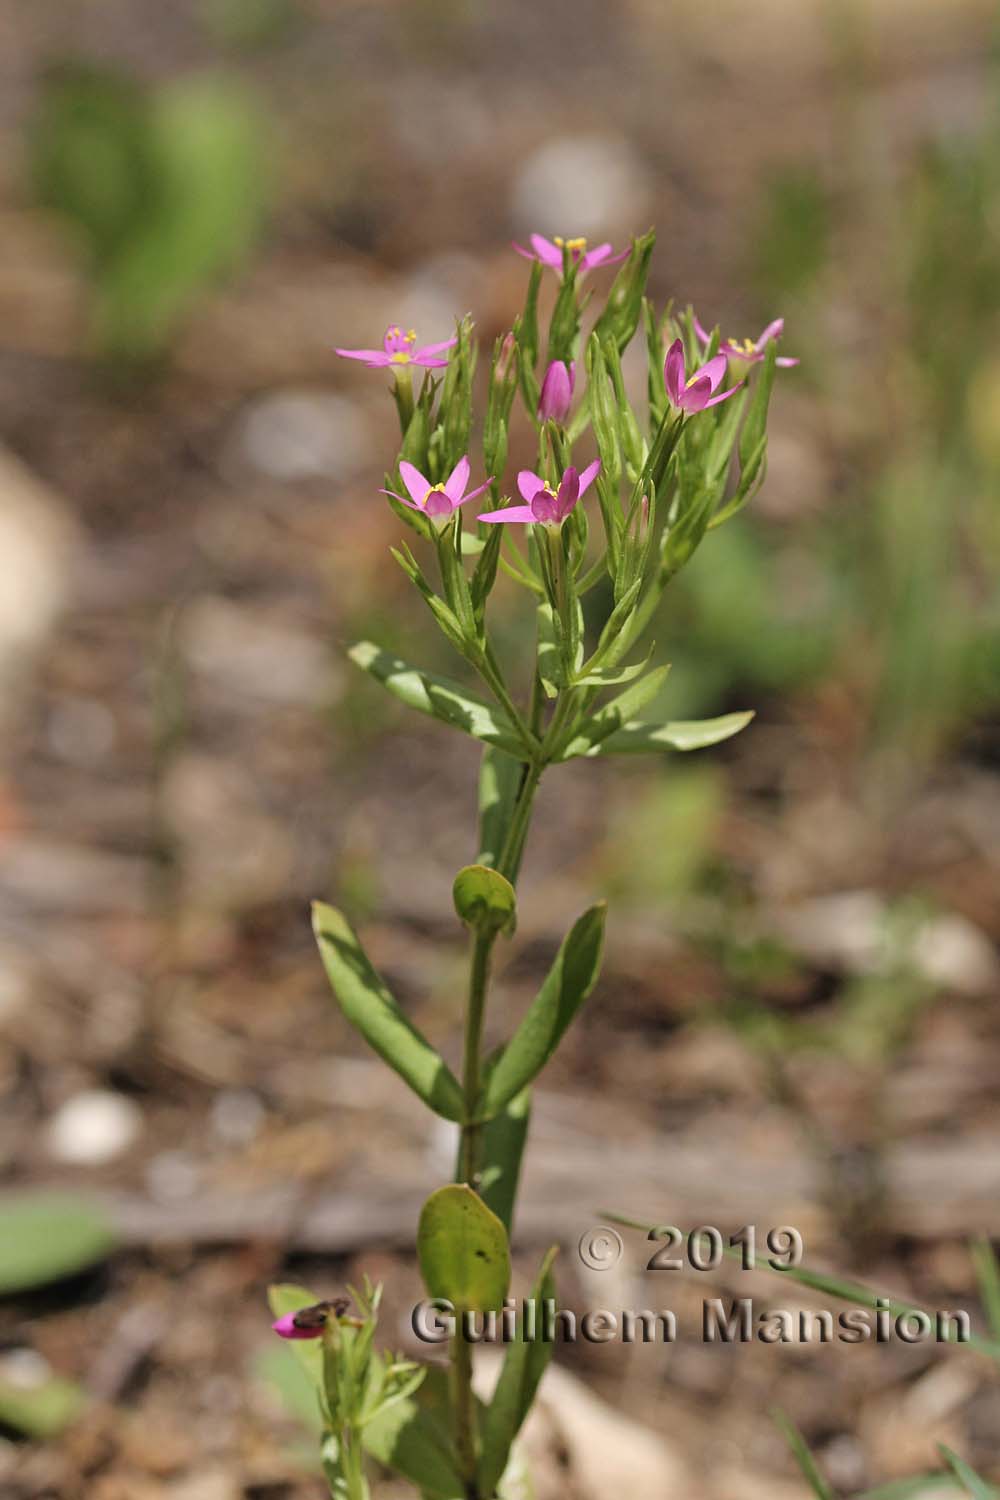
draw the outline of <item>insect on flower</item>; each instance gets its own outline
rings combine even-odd
[[[482,493],[491,481],[487,480],[472,491],[464,493],[469,480],[470,468],[468,456],[462,456],[445,482],[432,485],[415,466],[405,460],[400,461],[399,470],[408,494],[402,495],[390,490],[380,491],[412,509],[424,512],[438,528],[445,526],[457,509]]]
[[[580,473],[573,466],[566,469],[556,492],[531,470],[519,471],[517,482],[521,496],[527,503],[481,514],[478,520],[493,524],[538,524],[557,527],[561,525],[593,482],[600,470],[600,461],[596,460]]]
[[[727,390],[718,393],[718,387],[727,371],[727,356],[720,353],[709,360],[688,378],[682,342],[678,337],[667,351],[664,367],[664,377],[667,395],[671,404],[682,412],[691,415],[724,401],[742,388],[743,381]]]
[[[629,252],[624,250],[616,255],[610,242],[604,242],[588,250],[586,237],[578,237],[565,240],[560,237],[549,239],[534,232],[530,237],[530,249],[513,242],[513,248],[523,257],[539,261],[544,265],[561,272],[563,268],[563,252],[568,250],[571,266],[583,273],[598,266],[617,264],[626,259]]]
[[[321,1337],[330,1317],[341,1318],[347,1311],[350,1305],[350,1299],[345,1296],[330,1300],[325,1300],[284,1315],[272,1323],[272,1330],[281,1337],[288,1339],[307,1339]]]
[[[440,357],[443,352],[453,347],[457,342],[457,336],[442,342],[417,347],[417,333],[412,329],[405,333],[398,325],[390,325],[384,337],[382,350],[336,348],[335,352],[342,357],[363,362],[373,368],[418,366],[424,368],[441,368],[447,366],[448,360]]]

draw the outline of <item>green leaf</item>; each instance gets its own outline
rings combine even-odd
[[[422,1384],[416,1393],[383,1409],[364,1426],[362,1440],[366,1451],[380,1463],[395,1470],[416,1485],[424,1496],[453,1500],[464,1494],[464,1486],[454,1461],[450,1431],[447,1377],[443,1370],[429,1368]]]
[[[597,746],[581,753],[589,755],[601,754],[644,753],[673,749],[686,752],[703,748],[725,741],[741,731],[754,717],[753,710],[728,714],[713,719],[689,721],[671,721],[661,724],[639,721],[628,723]],[[563,758],[569,758],[568,750]]]
[[[519,1026],[486,1079],[481,1102],[481,1114],[487,1118],[494,1115],[536,1077],[554,1052],[566,1030],[594,986],[599,973],[603,948],[606,906],[603,902],[588,909],[577,921],[565,939],[539,992]]]
[[[960,1488],[954,1475],[938,1470],[895,1480],[866,1491],[854,1498],[854,1500],[913,1500],[926,1491],[939,1492],[943,1489]]]
[[[992,1337],[1000,1343],[1000,1265],[990,1240],[985,1237],[981,1237],[972,1242],[971,1251],[980,1295]]]
[[[493,1495],[507,1465],[512,1445],[533,1401],[539,1383],[552,1353],[552,1342],[547,1340],[524,1341],[523,1312],[518,1318],[517,1339],[509,1345],[495,1390],[481,1425],[481,1454],[478,1468],[479,1488],[484,1495]],[[530,1295],[536,1309],[555,1296],[552,1266],[559,1247],[554,1245],[546,1254]]]
[[[776,1407],[772,1412],[772,1417],[782,1432],[803,1474],[818,1500],[835,1500],[833,1491],[819,1470],[813,1457],[802,1435],[783,1411]]]
[[[506,878],[486,865],[479,864],[465,867],[455,878],[453,895],[456,912],[461,920],[480,935],[485,936],[501,932],[511,935],[516,928],[516,895],[513,887]]]
[[[448,1299],[458,1315],[469,1310],[482,1312],[500,1309],[511,1279],[507,1236],[503,1224],[471,1188],[464,1184],[451,1184],[434,1192],[425,1203],[420,1216],[417,1241],[417,1252],[424,1281],[430,1297]]]
[[[444,1061],[402,1011],[371,964],[342,913],[318,901],[313,904],[313,928],[330,984],[347,1019],[358,1029],[375,1052],[397,1072],[429,1107],[448,1120],[459,1121],[463,1113],[462,1089]]]
[[[578,734],[560,749],[557,758],[563,760],[596,753],[601,743],[622,728],[648,703],[659,693],[669,672],[669,664],[655,669],[629,686],[597,711],[581,727]]]
[[[276,1320],[286,1315],[314,1305],[320,1300],[317,1295],[301,1285],[293,1283],[276,1283],[268,1287],[268,1301],[272,1314]],[[317,1404],[323,1388],[323,1339],[287,1340],[287,1347],[310,1382],[316,1395]]]
[[[0,1378],[0,1423],[35,1440],[46,1440],[54,1438],[80,1416],[88,1402],[83,1390],[73,1382],[59,1377],[52,1377],[34,1385],[22,1385]]]
[[[484,1163],[480,1184],[480,1193],[485,1203],[501,1219],[510,1237],[512,1230],[513,1214],[522,1157],[530,1120],[531,1100],[530,1089],[524,1088],[482,1127],[482,1158]]]
[[[0,1295],[8,1295],[36,1288],[82,1272],[107,1258],[116,1246],[116,1233],[105,1212],[84,1197],[60,1192],[30,1192],[0,1197]]]
[[[289,1414],[311,1433],[318,1437],[323,1431],[323,1419],[318,1402],[316,1386],[305,1370],[303,1363],[297,1356],[299,1348],[305,1345],[312,1347],[316,1341],[283,1341],[275,1338],[272,1343],[261,1350],[254,1360],[253,1366],[256,1377],[275,1389]]]
[[[492,746],[486,746],[482,755],[479,782],[479,863],[494,866],[499,863],[524,774],[524,764]]]
[[[388,691],[412,708],[507,752],[520,760],[524,759],[524,747],[512,723],[499,709],[472,695],[462,686],[450,679],[420,670],[369,642],[361,642],[352,647],[347,654],[352,661],[384,685]]]
[[[938,1444],[939,1451],[962,1486],[973,1500],[994,1500],[996,1492],[971,1466],[944,1444]]]
[[[642,661],[627,666],[599,668],[589,671],[585,675],[574,678],[572,686],[597,686],[601,687],[621,684],[633,681],[645,672],[655,647],[651,646],[646,656]]]

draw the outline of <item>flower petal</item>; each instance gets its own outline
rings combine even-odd
[[[523,506],[511,506],[498,510],[480,514],[477,518],[480,521],[492,524],[500,523],[505,524],[509,523],[522,524],[534,522],[535,518],[529,505]]]
[[[778,356],[775,362],[777,366],[787,368],[796,366],[800,363],[800,359],[796,357]]]
[[[756,342],[756,347],[758,351],[763,350],[767,343],[773,338],[779,337],[783,331],[784,327],[784,318],[777,318],[767,325],[758,338]]]
[[[601,463],[599,459],[594,461],[583,470],[579,477],[579,498],[583,496],[596,478],[601,468]]]
[[[437,355],[455,346],[458,341],[457,336],[454,336],[447,340],[423,346],[413,351],[412,358],[415,360],[424,356],[431,355]]]
[[[671,345],[667,353],[664,366],[664,379],[668,397],[675,406],[680,404],[686,381],[686,371],[682,341],[678,337]]]
[[[688,384],[682,392],[678,404],[683,411],[694,414],[704,410],[712,393],[712,386],[710,380],[699,375]]]
[[[692,313],[692,325],[699,340],[703,345],[708,345],[711,336],[704,328],[696,315]]]
[[[467,454],[458,461],[444,485],[444,491],[453,505],[458,503],[465,491],[470,472],[470,464]]]
[[[716,405],[734,395],[746,384],[745,379],[733,387],[723,392],[711,396],[704,404],[705,408]]]
[[[699,381],[705,379],[709,381],[711,392],[715,391],[724,377],[727,369],[727,356],[722,353],[718,353],[697,370],[697,377]]]
[[[519,472],[517,476],[517,486],[522,498],[530,503],[539,490],[545,489],[545,482],[534,472],[526,469]]]
[[[431,487],[430,482],[410,463],[406,460],[401,460],[399,464],[399,471],[408,492],[416,504],[420,507]]]
[[[408,363],[408,367],[416,367],[432,369],[445,368],[448,364],[448,360],[441,358],[422,354],[418,354],[411,357]]]
[[[589,269],[603,265],[613,265],[618,264],[625,260],[630,252],[627,249],[617,254],[613,254],[613,248],[610,242],[605,242],[584,255],[582,261],[583,269]]]
[[[456,508],[463,505],[476,498],[486,490],[492,481],[492,477],[480,485],[454,502]]]
[[[408,507],[422,512],[423,507],[408,497],[386,489],[380,489],[378,492],[395,499]]]
[[[535,256],[545,264],[560,270],[563,262],[562,250],[555,244],[538,233],[533,233],[530,237],[530,242],[535,252]]]
[[[373,350],[365,349],[353,350],[338,347],[333,351],[341,357],[364,362],[373,367],[384,367],[390,363],[390,356],[383,350]]]

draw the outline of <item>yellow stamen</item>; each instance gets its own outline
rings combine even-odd
[[[404,342],[408,344],[412,344],[416,342],[416,338],[417,336],[415,330],[412,329],[406,334]]]
[[[431,495],[437,493],[445,493],[444,485],[440,483],[431,487],[426,493],[421,502],[422,507],[426,508],[428,502]]]
[[[585,252],[587,245],[587,239],[583,237],[577,237],[566,240],[556,235],[553,240],[554,244],[561,249],[566,248],[572,253],[580,253]]]

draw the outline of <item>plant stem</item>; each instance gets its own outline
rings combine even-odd
[[[474,1188],[479,1169],[478,1160],[481,1128],[476,1119],[480,1082],[480,1058],[482,1031],[492,949],[496,938],[496,933],[476,934],[473,940],[465,1031],[463,1078],[465,1121],[462,1126],[459,1177]]]
[[[492,952],[497,933],[476,934],[472,944],[465,1030],[463,1067],[464,1119],[461,1130],[457,1178],[475,1188],[481,1164],[482,1123],[476,1118],[480,1093],[482,1035]],[[472,1385],[471,1348],[460,1332],[452,1339],[450,1377],[455,1447],[469,1500],[480,1500],[476,1479],[477,1449],[477,1420]],[[543,768],[534,762],[526,764],[497,867],[499,872],[515,884],[530,822],[534,799]]]
[[[472,1369],[471,1346],[459,1331],[451,1341],[451,1362],[450,1371],[451,1403],[455,1427],[455,1440],[459,1466],[468,1500],[480,1500],[477,1478],[477,1449],[475,1400],[472,1388]]]

